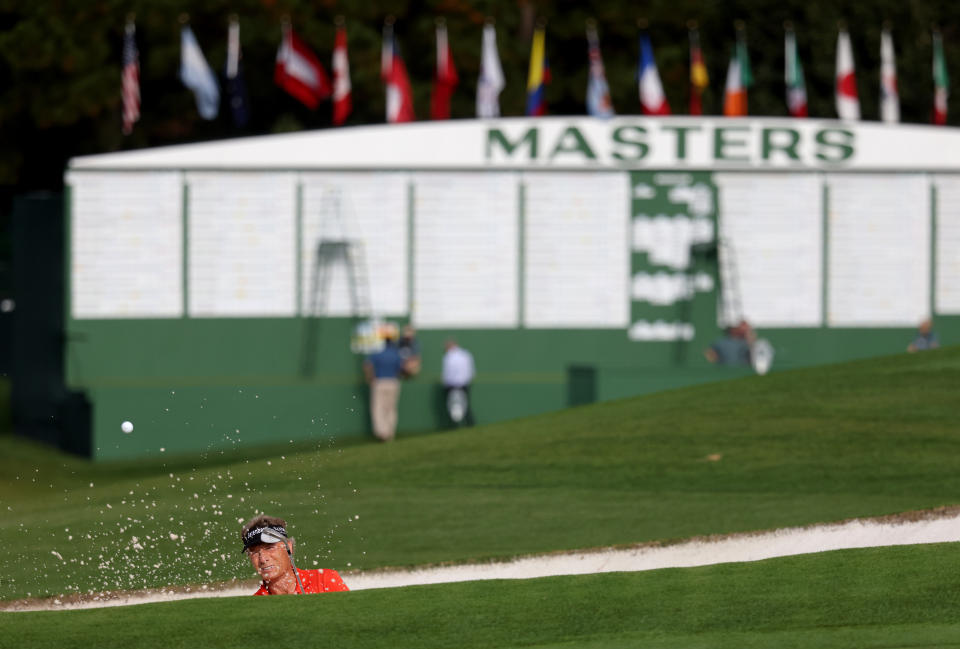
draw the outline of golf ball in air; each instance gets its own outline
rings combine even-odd
[[[125,433],[131,433],[133,430],[133,424],[129,421],[124,421],[121,425],[121,430]]]

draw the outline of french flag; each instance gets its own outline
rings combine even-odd
[[[665,96],[654,58],[653,49],[649,37],[645,34],[640,34],[640,52],[637,71],[637,78],[639,89],[639,97],[643,113],[650,115],[669,115],[671,112]]]

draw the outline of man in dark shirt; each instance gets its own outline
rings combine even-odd
[[[375,435],[380,441],[389,441],[395,438],[398,415],[398,403],[400,392],[400,377],[403,371],[404,363],[396,344],[397,335],[396,326],[386,328],[384,336],[385,345],[382,350],[368,356],[364,364],[364,375],[370,387],[370,406],[372,427]]]
[[[751,345],[756,337],[750,325],[744,320],[738,325],[727,328],[725,336],[715,341],[704,353],[708,361],[715,364],[729,366],[751,366]]]
[[[918,328],[918,335],[909,345],[907,349],[910,352],[929,350],[938,348],[940,344],[938,336],[933,330],[931,320],[927,319],[922,322]]]

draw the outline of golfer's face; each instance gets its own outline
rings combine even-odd
[[[248,555],[254,568],[263,580],[270,581],[278,578],[290,569],[290,562],[282,543],[271,544],[263,543],[252,547],[247,550]]]

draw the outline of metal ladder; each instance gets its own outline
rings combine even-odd
[[[347,274],[352,314],[354,318],[373,318],[373,311],[365,251],[363,242],[348,235],[344,215],[343,202],[340,189],[323,193],[320,208],[320,236],[313,250],[312,268],[308,303],[305,318],[304,338],[301,361],[301,372],[305,377],[314,374],[314,362],[322,318],[327,315],[330,284],[333,269],[340,263],[344,264]]]
[[[734,326],[743,320],[743,312],[737,267],[734,248],[728,239],[724,237],[718,237],[718,257],[720,280],[721,319],[725,326]]]

